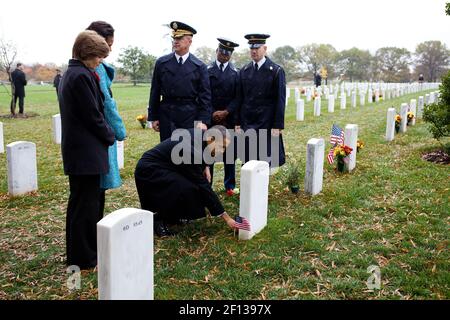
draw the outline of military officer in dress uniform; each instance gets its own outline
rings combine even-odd
[[[219,44],[216,50],[216,61],[212,62],[208,67],[211,90],[212,112],[212,124],[225,126],[228,129],[234,129],[234,113],[239,103],[239,76],[238,71],[230,61],[233,51],[239,44],[224,38],[218,38]],[[224,155],[224,182],[225,190],[228,195],[233,195],[236,184],[235,177],[235,153],[234,142],[231,147],[226,151],[232,153],[232,157],[229,156],[227,160]],[[213,166],[210,167],[211,175],[213,177]]]
[[[174,21],[169,24],[172,29],[173,47],[172,53],[159,58],[156,62],[154,70],[150,93],[148,115],[148,119],[152,122],[152,126],[155,131],[160,132],[160,140],[162,141],[171,137],[172,132],[176,129],[181,128],[193,128],[195,121],[197,127],[206,130],[211,120],[211,97],[209,80],[207,66],[192,54],[189,51],[193,35],[196,34],[196,30],[185,23]]]
[[[246,139],[245,148],[244,162],[251,160],[267,160],[272,168],[280,166],[285,163],[285,156],[282,136],[281,132],[284,126],[286,88],[285,73],[281,66],[277,65],[266,56],[267,47],[266,40],[271,35],[263,34],[248,34],[244,37],[248,40],[252,61],[240,70],[241,102],[236,113],[236,131],[242,130],[245,134],[252,129],[256,130],[256,134],[258,139],[257,154],[252,154],[251,142]],[[261,144],[267,149],[260,152]]]

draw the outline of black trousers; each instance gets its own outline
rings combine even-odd
[[[97,240],[96,223],[102,219],[103,215],[105,199],[105,192],[100,187],[100,175],[69,175],[70,193],[67,211],[66,222],[66,243],[67,265],[76,265],[83,269],[91,268],[97,266]]]
[[[15,95],[14,97],[13,104],[11,107],[12,110],[11,111],[12,114],[15,114],[15,110],[17,102],[17,99],[19,99],[19,113],[22,114],[24,113],[24,96],[19,96]]]

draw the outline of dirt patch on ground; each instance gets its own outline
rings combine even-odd
[[[441,150],[436,150],[422,155],[422,159],[428,161],[439,164],[450,164],[450,157],[448,154]]]

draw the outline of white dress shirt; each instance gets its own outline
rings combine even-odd
[[[258,63],[257,61],[258,67],[258,69],[259,71],[262,66],[266,61],[266,57],[263,57]],[[254,60],[253,62],[253,66],[254,68],[256,63]]]
[[[223,67],[224,65],[223,70],[224,72],[227,67],[229,62],[225,62],[227,63],[223,63]],[[220,71],[220,67],[221,61],[220,63],[217,59],[216,62],[216,63]]]
[[[175,52],[175,56],[178,63],[180,56],[182,59],[182,63],[183,65],[189,56],[189,52],[188,51],[185,55],[181,56],[176,53]]]

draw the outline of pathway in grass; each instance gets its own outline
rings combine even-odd
[[[438,146],[421,120],[405,134],[399,135],[390,144],[384,141],[387,108],[393,106],[399,111],[400,104],[420,95],[413,94],[387,101],[343,110],[337,109],[330,115],[324,99],[320,117],[313,117],[313,102],[305,104],[305,122],[295,122],[295,106],[292,98],[287,108],[285,136],[288,161],[296,160],[305,163],[307,140],[314,137],[328,138],[332,123],[336,123],[343,127],[348,123],[359,124],[359,137],[367,146],[358,154],[356,171],[343,175],[335,172],[334,167],[325,164],[323,193],[312,198],[301,192],[296,196],[285,190],[285,168],[271,178],[268,226],[250,242],[238,242],[222,221],[205,219],[190,224],[175,237],[155,241],[155,299],[211,299],[260,299],[347,298],[366,299],[377,298],[450,299],[449,255],[448,250],[449,175],[448,166],[434,164],[421,160],[421,154]],[[7,195],[6,156],[0,154],[0,299],[15,298],[60,299],[64,298],[97,299],[96,274],[92,271],[82,273],[82,290],[72,293],[66,288],[64,225],[68,190],[67,178],[63,175],[59,146],[52,143],[51,116],[58,113],[54,92],[35,87],[27,91],[26,110],[39,113],[39,117],[24,119],[4,119],[5,144],[19,140],[33,141],[37,146],[39,191],[32,195],[10,199]],[[107,193],[106,213],[124,207],[139,207],[133,176],[134,167],[141,154],[159,141],[158,136],[150,130],[143,130],[135,118],[146,111],[149,87],[121,86],[113,88],[128,130],[125,153],[124,187]],[[369,291],[366,286],[369,265],[378,265],[381,270],[382,290]],[[233,214],[238,212],[238,198],[228,198],[221,195],[227,211]],[[221,191],[223,175],[218,172],[214,187]],[[0,94],[0,106],[7,106],[7,96]],[[8,111],[2,107],[0,114]]]

